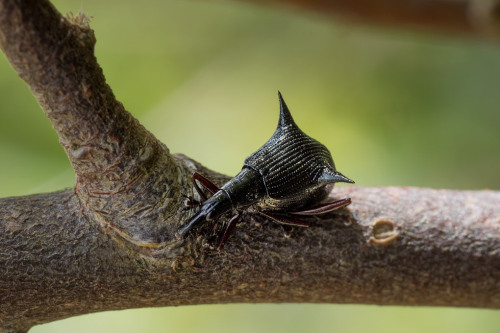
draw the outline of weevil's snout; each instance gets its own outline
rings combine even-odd
[[[200,225],[206,221],[206,216],[207,215],[202,212],[194,216],[183,226],[177,231],[176,236],[177,239],[181,239],[184,238],[187,233],[192,229]]]
[[[331,183],[343,182],[348,183],[355,183],[353,180],[345,176],[336,170],[326,169],[325,170],[319,179],[320,182]]]
[[[231,199],[225,191],[218,191],[211,197],[208,200],[204,201],[198,213],[191,217],[185,225],[184,225],[177,231],[176,236],[178,238],[184,238],[187,233],[192,229],[196,228],[207,222],[216,220],[220,216],[224,213],[231,209],[232,205]]]

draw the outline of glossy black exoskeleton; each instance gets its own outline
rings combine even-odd
[[[251,207],[258,213],[272,219],[278,223],[305,227],[310,226],[308,222],[295,218],[294,215],[316,215],[332,211],[350,205],[350,198],[325,203],[321,203],[327,196],[334,184],[338,182],[355,183],[337,171],[330,153],[324,145],[311,138],[301,131],[295,123],[280,93],[278,93],[280,104],[280,119],[276,130],[272,137],[259,149],[245,160],[242,170],[232,179],[220,188],[196,172],[192,177],[194,186],[204,201],[198,202],[190,196],[188,201],[192,205],[199,205],[199,211],[182,227],[178,231],[178,237],[184,237],[189,230],[203,223],[216,220],[223,214],[232,210],[240,212]],[[241,216],[238,212],[230,221],[220,240],[218,249],[221,249]],[[213,195],[207,199],[197,182],[207,189]]]

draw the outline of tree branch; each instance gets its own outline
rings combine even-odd
[[[77,175],[76,188],[49,194],[0,199],[0,332],[24,332],[34,325],[89,312],[150,306],[238,302],[321,302],[467,306],[500,308],[500,191],[460,191],[402,188],[339,188],[331,194],[337,197],[351,196],[353,204],[347,209],[312,220],[312,227],[285,232],[280,226],[256,216],[246,214],[222,253],[215,251],[211,245],[223,227],[223,223],[207,224],[183,240],[174,238],[176,229],[194,212],[185,211],[180,193],[192,194],[190,175],[197,170],[221,185],[228,179],[181,155],[173,155],[132,117],[114,97],[93,54],[94,37],[83,16],[70,19],[62,18],[46,0],[0,0],[0,48],[32,90],[57,132]]]
[[[23,80],[27,83],[53,125],[75,171],[77,178],[76,190],[85,211],[104,226],[119,228],[124,236],[139,242],[163,242],[165,233],[165,220],[177,219],[176,212],[168,210],[168,200],[179,197],[181,186],[179,182],[184,171],[170,155],[167,149],[132,117],[115,98],[93,53],[95,38],[84,14],[69,19],[61,16],[47,0],[0,0],[0,47]],[[142,219],[139,227],[136,222],[138,216]],[[153,208],[159,205],[164,207],[160,210]]]
[[[335,0],[246,0],[246,1],[269,5],[275,3],[319,13],[337,20],[351,22],[358,24],[377,26],[419,31],[426,31],[483,38],[494,38],[498,40],[500,36],[500,2],[493,0],[388,0],[381,1],[365,0],[353,0],[349,1]]]
[[[373,188],[351,187],[334,190],[335,197],[350,196],[353,202],[349,209],[314,220],[310,228],[293,230],[287,237],[279,225],[247,214],[221,253],[213,250],[206,244],[216,232],[211,224],[183,242],[173,242],[156,249],[134,247],[112,240],[104,230],[94,226],[80,214],[81,207],[74,190],[19,198],[9,198],[0,200],[0,313],[0,324],[5,328],[26,329],[33,325],[89,312],[150,306],[239,302],[307,302],[436,305],[500,308],[500,234],[499,221],[500,193],[491,191],[460,191],[407,188]]]

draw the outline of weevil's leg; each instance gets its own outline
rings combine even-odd
[[[213,194],[219,190],[217,186],[204,177],[200,173],[195,172],[192,176],[193,185],[198,193],[202,199],[201,201],[194,199],[193,196],[182,194],[180,195],[186,199],[185,202],[186,208],[184,209],[189,209],[193,207],[197,207],[201,206],[202,202],[206,201],[207,197],[201,189],[198,184],[198,182],[212,194]]]
[[[234,229],[240,218],[240,215],[238,214],[234,216],[233,216],[229,222],[227,227],[220,241],[217,249],[219,250],[219,251],[223,249],[225,243],[234,230]]]
[[[203,200],[203,201],[207,200],[207,196],[205,194],[200,188],[197,183],[197,181],[206,189],[213,195],[220,189],[217,186],[200,174],[196,172],[192,174],[192,177],[193,185],[200,196]]]
[[[286,238],[290,238],[291,236],[292,230],[293,230],[292,226],[283,224],[280,224],[280,225],[282,228],[284,233],[284,237]]]
[[[349,198],[345,198],[347,199],[343,199],[323,204],[306,210],[294,212],[289,212],[290,214],[299,215],[315,215],[327,213],[332,211],[335,210],[345,207],[351,203],[351,199]]]
[[[304,227],[309,227],[310,223],[309,222],[293,218],[279,215],[276,215],[259,211],[258,213],[261,215],[271,219],[281,224],[288,225]]]
[[[201,206],[201,202],[195,199],[191,196],[185,195],[186,194],[181,194],[182,197],[186,199],[184,202],[185,206],[184,209],[187,210],[191,208],[196,206],[197,207]]]

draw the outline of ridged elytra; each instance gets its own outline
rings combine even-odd
[[[222,248],[239,220],[241,212],[251,207],[258,213],[282,224],[307,227],[309,222],[297,219],[296,215],[314,215],[326,213],[347,206],[352,202],[349,198],[322,203],[336,182],[355,183],[335,169],[334,161],[328,149],[321,143],[302,132],[296,124],[279,91],[280,115],[277,129],[269,140],[255,152],[246,158],[242,169],[235,177],[219,188],[200,174],[194,173],[192,177],[194,187],[203,200],[200,202],[188,196],[187,205],[199,206],[199,211],[193,216],[177,232],[177,237],[182,238],[192,229],[206,222],[216,220],[223,214],[233,210],[239,212],[232,217],[220,239],[218,249]],[[200,188],[198,182],[213,195],[209,199]]]

